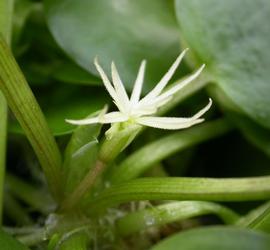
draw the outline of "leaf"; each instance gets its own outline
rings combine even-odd
[[[149,63],[146,82],[148,87],[154,84],[164,74],[179,52],[179,38],[171,1],[155,0],[147,0],[128,1],[116,0],[112,1],[102,0],[96,1],[74,0],[45,0],[45,6],[48,24],[53,36],[66,53],[81,66],[92,73],[97,74],[92,62],[95,56],[98,56],[102,65],[109,71],[109,65],[113,59],[119,69],[120,73],[128,88],[131,89],[141,61],[143,59],[147,59]]]
[[[15,0],[14,9],[13,20],[12,43],[16,45],[20,37],[26,22],[29,16],[34,9],[37,5],[31,1],[29,0]]]
[[[137,151],[132,154],[128,157],[111,173],[110,180],[113,183],[119,183],[138,177],[148,169],[167,157],[175,153],[198,144],[204,141],[221,135],[227,132],[231,129],[230,125],[224,120],[217,120],[212,122],[202,124],[186,130],[173,133],[160,139],[150,143],[142,147]]]
[[[63,86],[58,84],[54,88],[47,91],[36,93],[41,96],[37,96],[46,118],[49,126],[52,131],[54,135],[58,135],[58,136],[70,133],[77,127],[65,122],[65,119],[81,119],[98,110],[102,108],[106,104],[107,100],[106,96],[104,96],[103,92],[98,89],[92,88],[82,88],[81,90],[79,86]],[[12,132],[18,133],[22,133],[22,131],[18,124],[14,122],[10,124],[9,129]],[[51,100],[48,103],[48,98]]]
[[[204,249],[207,250],[217,250],[215,249],[224,250],[232,249],[237,250],[266,250],[270,248],[270,236],[266,234],[260,233],[254,231],[248,230],[229,227],[209,227],[207,228],[190,230],[185,232],[176,234],[162,241],[150,249],[153,250],[174,250],[181,246],[181,249],[190,250]]]
[[[254,0],[223,1],[205,0],[206,1],[196,0],[187,1],[183,0],[175,0],[176,12],[183,40],[193,49],[195,59],[200,65],[203,61],[207,65],[206,69],[213,79],[226,94],[248,116],[265,127],[270,128],[270,100],[269,96],[270,88],[269,80],[270,76],[270,72],[266,66],[270,64],[270,53],[269,48],[270,38],[270,34],[267,24],[270,20],[270,2],[267,0],[252,1]]]
[[[270,198],[270,189],[269,184],[270,176],[266,176],[264,177],[240,178],[212,178],[170,177],[140,178],[125,182],[108,188],[92,199],[84,203],[88,209],[91,205],[91,212],[95,213],[100,211],[102,208],[106,208],[128,202],[132,201],[147,200],[196,200],[219,201],[242,201],[265,200]]]
[[[267,202],[262,205],[252,210],[246,215],[242,217],[241,218],[237,223],[238,226],[246,227],[257,230],[263,231],[269,233],[270,231],[270,202]]]
[[[270,157],[270,131],[242,114],[238,107],[226,95],[221,89],[214,85],[210,85],[207,90],[210,91],[211,95],[215,97],[215,98],[219,103],[229,119],[235,124],[246,138],[248,140],[265,153]]]
[[[0,240],[1,250],[29,250],[29,248],[28,248],[13,238],[8,234],[6,233],[1,229],[0,230]]]
[[[58,66],[56,70],[54,70],[52,77],[57,80],[62,82],[75,84],[92,85],[99,85],[102,81],[96,77],[90,74],[86,71],[74,63],[69,62],[65,62]]]
[[[74,131],[65,151],[64,168],[66,179],[65,192],[70,193],[76,187],[90,169],[97,158],[99,143],[97,139],[100,132],[101,126],[100,124],[92,124],[94,125],[81,126],[77,127],[75,131]]]
[[[48,182],[50,189],[55,197],[60,197],[60,182],[61,184],[60,177],[61,157],[60,152],[55,140],[52,135],[51,131],[49,129],[43,113],[22,73],[19,68],[16,61],[2,36],[0,34],[0,88],[5,96],[8,104],[13,113],[24,130],[38,158]]]
[[[159,226],[174,222],[179,221],[198,216],[209,214],[214,214],[220,217],[224,222],[229,224],[235,222],[238,217],[233,211],[225,207],[215,203],[210,202],[198,201],[183,201],[181,202],[172,202],[150,208],[141,210],[131,213],[130,213],[116,221],[116,226],[117,230],[121,235],[125,236],[145,229],[151,227]]]

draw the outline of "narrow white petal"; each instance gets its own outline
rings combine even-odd
[[[94,118],[89,118],[78,120],[65,119],[66,122],[71,124],[78,125],[83,125],[92,124],[99,123],[99,117],[92,117]]]
[[[187,128],[196,124],[204,121],[204,119],[183,118],[178,118],[160,117],[143,117],[136,119],[137,123],[147,126],[162,129],[175,130],[180,129]]]
[[[118,99],[119,102],[121,102],[121,106],[126,109],[128,109],[127,108],[129,104],[129,99],[124,86],[122,82],[116,67],[114,63],[115,62],[112,62],[111,67],[112,78],[113,82],[116,92]]]
[[[96,57],[94,61],[95,66],[101,77],[103,81],[105,87],[109,93],[110,95],[113,99],[115,104],[118,108],[120,111],[124,112],[124,108],[121,102],[118,97],[116,92],[107,76],[101,66],[99,65],[97,57]]]
[[[105,86],[105,87],[111,96],[115,101],[117,101],[117,97],[115,89],[112,86],[112,85],[109,80],[107,76],[100,65],[99,65],[97,57],[96,57],[94,61],[95,66],[101,77]]]
[[[199,76],[205,66],[206,65],[202,65],[196,72],[185,79],[175,86],[171,88],[156,98],[151,101],[149,101],[149,105],[155,105],[160,102],[161,102],[170,96],[174,95],[174,94],[180,90],[195,79]]]
[[[128,118],[120,112],[112,112],[101,116],[90,118],[83,119],[79,120],[72,120],[66,119],[65,121],[71,124],[78,125],[83,125],[99,123],[106,124],[104,123],[109,123],[122,122],[127,120]]]
[[[199,123],[205,120],[201,118],[200,117],[207,112],[210,108],[212,104],[212,100],[210,99],[209,98],[209,103],[202,109],[190,118],[174,117],[141,117],[136,119],[136,120],[139,124],[157,128],[170,129],[177,129],[186,128],[198,123]]]
[[[133,90],[131,95],[130,102],[131,106],[133,106],[139,102],[139,99],[141,94],[144,78],[146,63],[146,62],[147,61],[143,60],[140,66],[137,77],[134,84]]]
[[[213,99],[209,98],[209,103],[202,109],[193,116],[191,117],[194,119],[196,119],[200,117],[207,112],[210,108],[212,104],[212,100]]]
[[[152,99],[153,98],[157,97],[162,91],[168,83],[171,78],[179,65],[188,49],[185,49],[177,58],[166,74],[164,75],[160,81],[151,92],[144,97],[141,101],[144,102],[146,102]]]
[[[104,115],[104,116],[100,118],[100,123],[110,123],[123,122],[128,120],[128,117],[124,114],[120,112],[111,112]]]
[[[154,108],[145,107],[143,108],[137,108],[133,109],[131,114],[134,116],[144,116],[153,114],[157,112],[157,108],[153,107]]]

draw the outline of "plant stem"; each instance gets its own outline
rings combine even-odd
[[[119,131],[118,128],[113,127],[111,137],[106,138],[103,142],[99,151],[98,159],[94,167],[90,169],[87,174],[79,184],[72,193],[62,204],[60,210],[68,210],[72,209],[76,205],[77,205],[86,192],[90,191],[96,182],[97,179],[101,176],[105,169],[108,164],[117,157],[122,150],[125,149],[134,138],[141,128],[141,126],[131,125]]]
[[[62,197],[61,154],[54,138],[48,126],[44,116],[33,94],[17,64],[10,50],[2,37],[0,35],[0,87],[7,100],[8,104],[24,130],[38,158],[48,182],[49,187],[55,199],[59,201]]]
[[[98,160],[95,165],[93,169],[91,169],[80,183],[78,186],[66,200],[62,203],[61,210],[69,210],[76,206],[86,192],[90,190],[90,189],[94,184],[96,180],[103,172],[105,168],[106,164],[103,162],[99,160]]]
[[[264,177],[240,178],[195,178],[175,177],[153,178],[141,178],[120,184],[107,189],[101,193],[94,199],[87,201],[86,206],[93,212],[98,212],[103,209],[123,203],[132,201],[145,200],[194,200],[217,201],[239,201],[264,200],[270,198],[270,176]]]
[[[3,203],[3,199],[4,199],[3,195],[5,170],[6,160],[6,147],[7,131],[7,127],[8,109],[5,97],[4,96],[0,90],[0,139],[1,137],[0,144],[0,224],[2,223]],[[10,44],[11,40],[12,22],[13,9],[14,1],[12,0],[1,0],[0,3],[0,32],[4,37],[7,43]]]
[[[115,170],[110,177],[110,182],[115,183],[120,183],[137,177],[151,167],[156,163],[175,153],[202,142],[222,135],[226,133],[232,129],[231,125],[224,119],[220,119],[215,121],[211,121],[188,129],[183,131],[175,132],[169,135],[148,144],[136,151],[124,160]]]
[[[239,216],[231,210],[225,207],[215,203],[210,202],[198,201],[184,201],[180,202],[173,202],[142,210],[132,213],[127,214],[126,216],[120,219],[116,223],[117,231],[123,236],[125,236],[145,229],[149,227],[158,226],[164,225],[173,222],[183,220],[194,217],[209,214],[214,214],[220,217],[225,223],[232,224],[237,220]]]

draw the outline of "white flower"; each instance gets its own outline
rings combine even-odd
[[[146,61],[142,60],[130,99],[128,96],[114,63],[111,64],[112,80],[112,84],[101,67],[98,63],[97,59],[95,59],[95,65],[101,77],[106,88],[113,100],[119,111],[109,113],[105,114],[103,113],[97,117],[78,120],[65,120],[69,123],[78,125],[82,125],[98,123],[117,123],[129,121],[142,125],[156,128],[173,130],[178,129],[187,128],[204,120],[201,116],[208,111],[212,103],[211,99],[209,99],[209,104],[193,116],[188,118],[168,117],[157,117],[151,115],[157,112],[158,108],[170,101],[173,95],[193,80],[199,76],[205,65],[202,65],[195,73],[188,77],[178,84],[165,91],[163,91],[169,81],[183,58],[187,50],[187,49],[180,54],[167,73],[162,78],[159,83],[155,86],[153,90],[140,100],[140,97],[143,83]]]

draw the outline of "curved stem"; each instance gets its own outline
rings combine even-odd
[[[226,133],[232,129],[231,125],[224,119],[219,119],[219,120],[208,122],[191,128],[183,131],[176,132],[155,141],[148,144],[136,151],[128,157],[114,170],[110,176],[110,182],[115,183],[119,183],[130,180],[139,176],[151,167],[158,162],[175,153],[200,143],[207,140],[220,136],[225,133]]]
[[[241,201],[262,200],[270,198],[270,176],[264,177],[240,178],[223,178],[219,179],[215,178],[187,178],[175,177],[153,178],[141,178],[111,187],[101,193],[94,199],[87,201],[86,205],[93,213],[109,207],[118,205],[122,203],[139,200],[194,200],[217,201]]]
[[[93,169],[91,169],[80,183],[76,189],[72,193],[62,204],[60,209],[63,210],[69,210],[78,204],[81,199],[86,192],[90,190],[90,189],[94,184],[97,178],[102,174],[104,170],[106,165],[102,162],[98,160],[96,163],[96,164]]]
[[[142,210],[129,214],[122,218],[117,221],[116,226],[117,230],[121,235],[125,236],[145,229],[149,227],[158,226],[164,225],[169,223],[207,214],[214,214],[220,217],[225,223],[229,224],[233,224],[237,220],[239,216],[231,210],[225,207],[215,203],[210,202],[198,201],[184,201],[180,202],[173,202],[154,207],[148,209]]]

